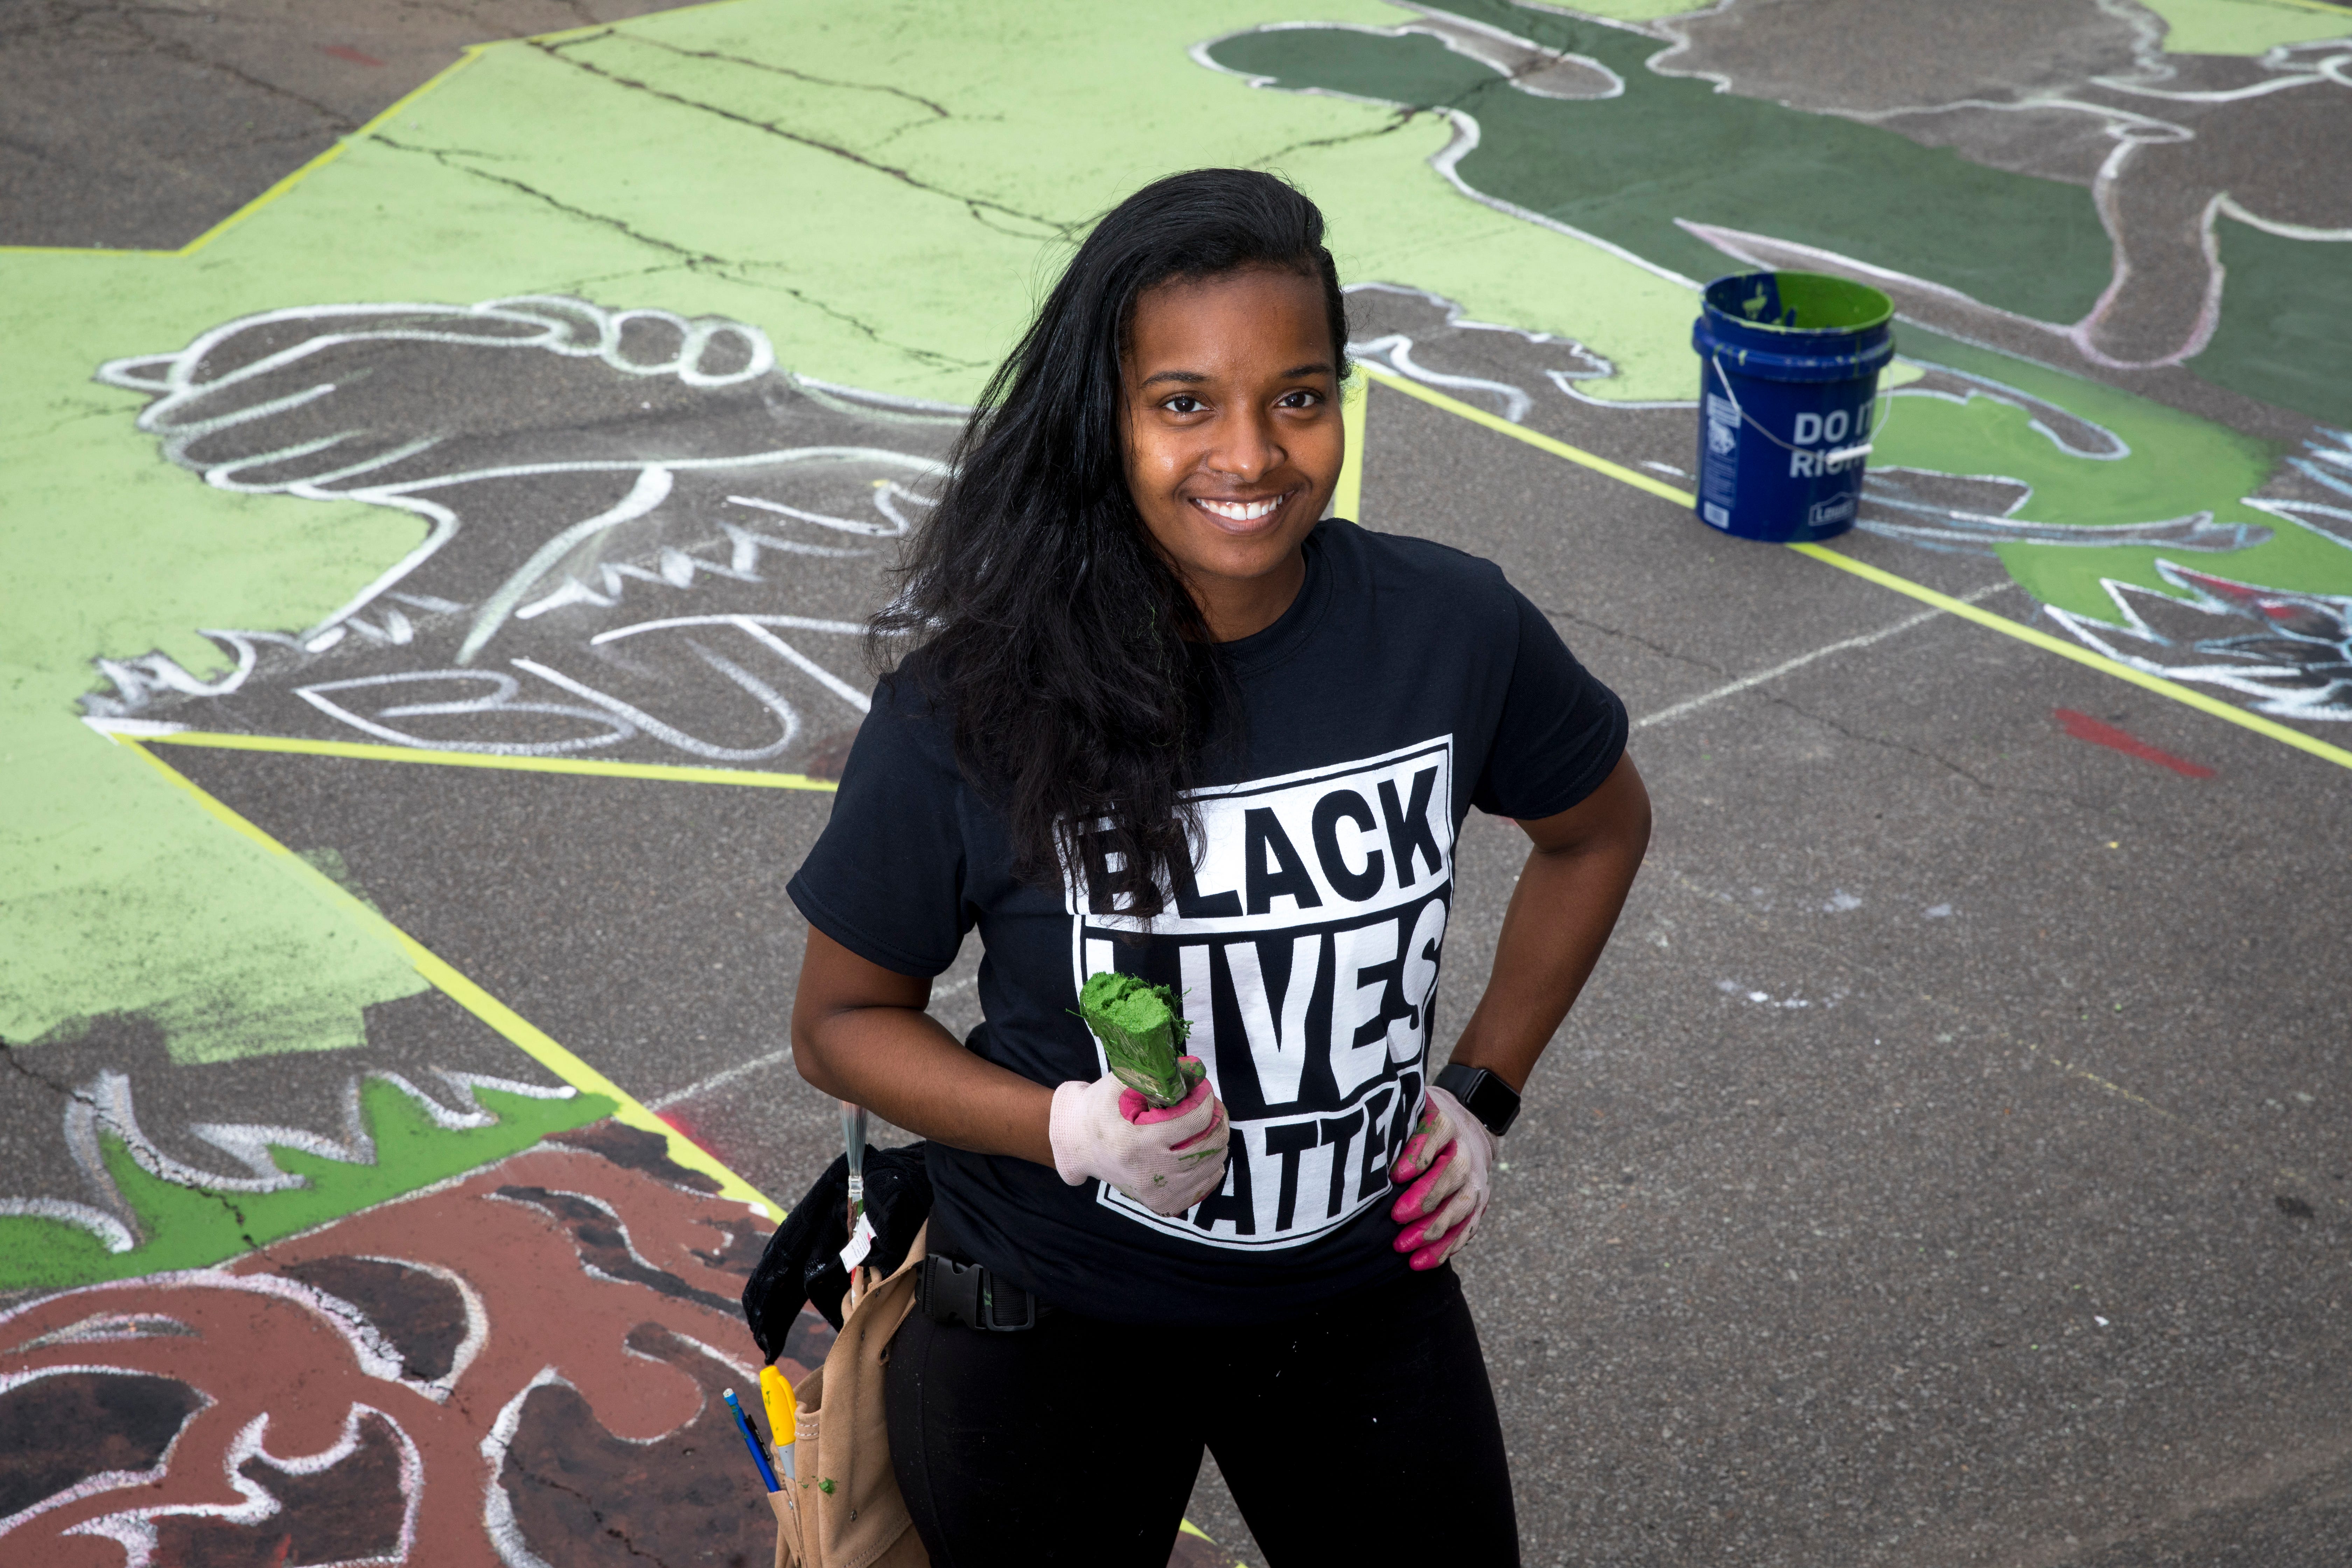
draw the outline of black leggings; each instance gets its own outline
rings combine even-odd
[[[1049,1312],[1026,1332],[984,1333],[912,1314],[893,1340],[887,1377],[888,1434],[896,1475],[934,1568],[1058,1563],[1165,1568],[1206,1445],[1273,1568],[1339,1563],[1517,1563],[1516,1521],[1498,1418],[1475,1328],[1454,1270],[1444,1268],[1356,1292],[1286,1323],[1236,1329],[1152,1330]]]

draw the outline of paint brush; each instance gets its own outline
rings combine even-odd
[[[1168,987],[1149,984],[1131,974],[1100,971],[1087,979],[1081,992],[1079,1016],[1101,1043],[1110,1073],[1156,1110],[1164,1110],[1181,1102],[1206,1073],[1203,1064],[1180,1053],[1192,1027]]]
[[[736,1424],[758,1470],[766,1490],[772,1494],[782,1489],[773,1470],[762,1451],[761,1444],[732,1388],[727,1388],[721,1394],[731,1412]]]

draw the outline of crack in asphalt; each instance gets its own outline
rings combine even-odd
[[[1409,105],[1401,105],[1394,110],[1389,122],[1370,130],[1333,136],[1306,139],[1287,144],[1257,160],[1256,167],[1267,167],[1295,152],[1335,147],[1373,140],[1391,135],[1411,124],[1423,114],[1437,111]]]
[[[953,118],[950,110],[934,100],[893,85],[834,79],[719,50],[690,49],[654,37],[631,33],[626,36],[629,42],[685,57],[726,62],[795,79],[812,84],[889,94],[917,104],[940,119]],[[610,29],[599,38],[614,36],[618,29]],[[583,39],[576,42],[593,42],[598,39]]]
[[[1824,726],[1854,742],[1904,752],[1943,768],[1962,778],[1988,795],[2000,794],[2021,795],[2062,802],[2087,814],[2098,816],[2111,810],[2110,806],[2088,801],[2061,790],[2024,784],[1995,784],[1941,754],[1890,737],[1868,735],[1775,692],[1755,688],[1753,694]]]
[[[964,195],[928,182],[909,171],[866,157],[853,149],[668,90],[634,78],[627,77],[567,53],[568,44],[551,45],[525,40],[544,55],[613,84],[772,135],[806,148],[837,157],[923,192],[963,205],[976,220],[986,210],[1036,226],[1045,232],[1027,234],[1024,237],[1070,239],[1082,226],[1060,222],[986,198]]]
[[[1591,630],[1627,640],[1665,658],[1727,678],[1734,678],[1734,671],[1712,662],[1679,651],[1633,631],[1596,621],[1570,610],[1547,606],[1539,606],[1547,616],[1568,621]]]
[[[1566,51],[1554,50],[1524,38],[1516,40],[1542,57],[1514,71],[1502,71],[1487,61],[1479,61],[1496,73],[1491,79],[1475,82],[1453,96],[1427,104],[1414,104],[1393,99],[1358,101],[1386,103],[1393,107],[1390,123],[1367,131],[1292,142],[1258,160],[1256,166],[1265,167],[1296,151],[1339,146],[1393,134],[1424,114],[1449,118],[1456,112],[1473,113],[1464,107],[1481,95],[1505,88],[1575,58]],[[1276,86],[1273,90],[1298,93],[1303,89]],[[1423,34],[1444,40],[1442,33]],[[1435,14],[1449,16],[1453,14],[1439,11]]]
[[[142,26],[135,18],[142,15],[168,15],[184,17],[186,14],[162,7],[141,7],[121,13],[131,30],[158,53],[205,70],[215,71],[264,93],[303,106],[327,122],[329,128],[339,132],[351,130],[357,123],[341,111],[294,90],[256,76],[226,61],[201,55],[193,47]]]
[[[1830,729],[1851,741],[1904,752],[1941,767],[1964,779],[1987,795],[1998,793],[2000,788],[1959,763],[1917,746],[1888,737],[1865,734],[1834,719],[1807,708],[1785,697],[1760,688],[1750,689],[1755,695]],[[2021,793],[2050,795],[2053,792],[2016,785]],[[2093,809],[2075,800],[2059,795],[2084,809]]]
[[[936,352],[893,341],[872,324],[789,285],[744,274],[749,268],[781,264],[738,261],[696,250],[639,229],[624,218],[572,205],[524,181],[476,166],[445,150],[403,142],[378,132],[370,139],[392,150],[430,157],[450,169],[524,195],[570,216],[610,228],[631,240],[677,258],[677,264],[697,271],[711,270],[740,283],[784,294],[845,324],[873,342],[938,368],[971,369],[967,363]]]
[[[0,1054],[16,1072],[64,1099],[75,1100],[95,1110],[100,1110],[97,1098],[87,1089],[61,1082],[32,1068],[23,1058],[24,1047],[0,1039]],[[166,1184],[211,1198],[222,1205],[236,1225],[237,1237],[248,1253],[269,1258],[268,1248],[252,1235],[250,1225],[239,1205],[225,1192],[202,1184],[179,1182],[158,1176]],[[118,1217],[128,1215],[134,1221],[142,1219],[118,1188],[114,1192]],[[134,1232],[143,1232],[143,1226],[134,1226]],[[142,1240],[152,1238],[142,1233]],[[110,1173],[108,1185],[113,1185]]]
[[[0,1039],[0,1054],[16,1071],[63,1098],[73,1099],[95,1107],[96,1101],[87,1091],[75,1089],[35,1070],[23,1060],[21,1052],[26,1047]]]
[[[587,1493],[555,1478],[528,1468],[513,1458],[509,1448],[508,1465],[517,1476],[533,1484],[577,1500],[604,1534],[616,1542],[632,1555],[666,1568],[667,1564],[664,1559],[637,1546],[625,1531],[608,1522],[606,1514]]]

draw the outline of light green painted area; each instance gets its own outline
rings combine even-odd
[[[168,466],[131,422],[142,399],[89,382],[102,360],[173,349],[228,319],[277,307],[348,301],[467,302],[536,290],[745,320],[766,330],[785,365],[881,391],[966,401],[1015,337],[1066,252],[1099,212],[1153,174],[1213,163],[1279,168],[1323,205],[1345,276],[1412,285],[1457,302],[1470,318],[1575,338],[1617,367],[1585,395],[1642,403],[1691,395],[1690,291],[1620,254],[1466,198],[1429,163],[1454,134],[1445,119],[1324,94],[1266,90],[1194,59],[1194,47],[1272,21],[1396,27],[1411,15],[1377,0],[1223,0],[1106,13],[1083,0],[841,6],[807,0],[749,0],[649,16],[580,40],[491,47],[323,168],[189,257],[1,252],[11,354],[0,388],[0,532],[12,569],[0,633],[0,753],[10,808],[0,816],[0,1037],[63,1037],[93,1014],[134,1011],[156,1018],[183,1061],[355,1044],[364,1006],[419,990],[419,977],[316,891],[76,720],[96,658],[163,650],[198,672],[222,667],[201,626],[290,631],[313,623],[415,542],[415,520],[355,504],[222,493]],[[2058,374],[2022,365],[2004,375],[2127,435],[2142,468],[2064,458],[1997,405],[1936,405],[1910,422],[1908,460],[2026,478],[2054,521],[2231,510],[2261,476],[2250,447],[2221,430]],[[2210,563],[2231,574],[2318,588],[2334,563],[2275,520],[2279,542]],[[2036,592],[2079,609],[2090,552],[2033,549],[2011,563]],[[2221,0],[2165,0],[2183,28],[2207,14],[2307,27],[2330,18]],[[1797,139],[1859,130],[1738,100]],[[1551,117],[1595,112],[1503,93],[1496,111]],[[1646,44],[1580,23],[1634,73]],[[1592,13],[1637,21],[1688,7],[1630,0]],[[1721,108],[1701,84],[1654,83],[1641,101],[1685,93]],[[2097,566],[2144,580],[2150,551]]]
[[[2044,603],[2106,620],[2116,613],[2099,583],[2105,577],[2172,593],[2154,569],[2159,558],[2252,584],[2328,594],[2352,593],[2352,551],[2330,537],[2247,504],[2278,456],[2269,445],[2165,405],[2027,362],[1907,327],[1901,329],[1907,356],[1984,377],[2058,405],[2116,434],[2131,448],[2127,457],[2105,460],[2074,455],[2032,426],[2031,413],[1990,395],[1971,396],[1964,405],[1925,395],[1895,398],[1874,443],[1873,466],[2001,476],[2030,484],[2032,492],[2012,515],[2027,521],[2087,525],[2158,521],[2208,510],[2219,523],[2252,523],[2272,531],[2272,539],[2244,549],[2212,555],[2153,546],[2002,545],[1999,554],[2019,583]]]
[[[2168,25],[2163,43],[2165,52],[2256,56],[2280,46],[2352,36],[2352,15],[2326,10],[2314,5],[2284,4],[2277,0],[2139,0],[2146,8],[2159,15]]]
[[[1089,4],[835,6],[761,0],[662,14],[556,51],[521,44],[491,48],[335,161],[191,257],[5,253],[11,374],[0,381],[0,460],[11,477],[0,520],[12,574],[0,635],[0,749],[11,808],[0,816],[0,1038],[58,1037],[89,1015],[132,1010],[156,1018],[181,1060],[355,1044],[364,1005],[417,991],[418,978],[260,851],[211,822],[150,770],[77,721],[93,658],[164,650],[198,673],[224,668],[196,626],[293,630],[314,623],[416,541],[414,520],[352,504],[227,495],[165,465],[131,423],[141,398],[89,383],[102,360],[174,348],[227,319],[279,306],[362,300],[467,301],[538,289],[744,319],[768,330],[784,363],[833,380],[924,396],[969,399],[1020,330],[1068,237],[1150,175],[1208,163],[1261,163],[1285,170],[1324,203],[1349,277],[1407,279],[1458,300],[1476,317],[1572,334],[1612,357],[1622,374],[1593,392],[1636,399],[1686,395],[1687,293],[1625,259],[1463,199],[1426,163],[1451,132],[1427,117],[1399,126],[1384,108],[1249,89],[1188,57],[1197,40],[1291,16],[1392,26],[1403,14],[1370,0],[1295,5],[1237,1],[1124,11],[1115,29]]]
[[[15,582],[0,637],[0,769],[8,782],[0,839],[0,1037],[15,1043],[73,1037],[91,1014],[143,1013],[161,1027],[173,1058],[186,1063],[361,1044],[364,1006],[420,992],[425,984],[404,958],[354,924],[275,858],[225,828],[132,752],[91,731],[75,718],[74,698],[90,684],[93,650],[135,653],[160,647],[198,670],[220,662],[196,626],[299,626],[325,614],[415,537],[414,526],[359,505],[287,505],[212,490],[107,433],[132,417],[123,405],[107,422],[79,417],[1,460],[17,479],[0,520]],[[76,388],[74,398],[128,405],[127,395]]]
[[[528,1149],[548,1135],[593,1122],[614,1110],[614,1101],[595,1095],[548,1100],[484,1089],[476,1091],[479,1104],[499,1118],[493,1126],[452,1131],[439,1128],[407,1094],[377,1079],[362,1089],[362,1118],[377,1146],[375,1164],[351,1164],[272,1145],[279,1168],[306,1179],[308,1185],[257,1194],[194,1190],[165,1181],[139,1166],[120,1139],[101,1138],[107,1169],[138,1219],[139,1245],[117,1254],[82,1227],[32,1216],[0,1216],[0,1290],[58,1288],[215,1264],[353,1212],[413,1192]]]

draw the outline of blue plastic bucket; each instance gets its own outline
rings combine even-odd
[[[1812,542],[1833,537],[1853,526],[1870,445],[1877,374],[1894,354],[1891,301],[1882,291],[1843,279],[1814,273],[1761,271],[1722,277],[1706,286],[1692,342],[1702,361],[1698,514],[1709,525],[1735,536],[1772,542]]]

